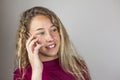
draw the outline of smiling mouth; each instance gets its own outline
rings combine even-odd
[[[56,44],[52,44],[45,47],[48,49],[52,49],[56,47]]]

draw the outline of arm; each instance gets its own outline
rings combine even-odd
[[[31,37],[27,40],[26,44],[26,47],[28,52],[28,56],[32,69],[32,75],[31,80],[42,80],[42,77],[43,65],[39,57],[39,49],[40,49],[42,45],[38,43],[37,44],[38,38],[33,37],[35,36],[30,36]]]
[[[34,71],[32,72],[32,76],[31,80],[42,80],[42,73],[37,72],[39,71]]]

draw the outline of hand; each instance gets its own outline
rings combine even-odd
[[[32,72],[36,74],[39,73],[37,74],[42,74],[43,69],[43,65],[39,57],[39,51],[42,45],[38,42],[38,38],[32,35],[33,36],[30,36],[26,42],[26,46],[28,54],[28,57],[32,68]]]

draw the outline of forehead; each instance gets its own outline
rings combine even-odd
[[[30,22],[31,26],[33,23],[42,23],[40,24],[47,23],[52,23],[49,17],[48,17],[44,15],[38,15],[36,16],[31,19],[31,24]]]
[[[30,29],[43,28],[49,27],[53,25],[51,21],[47,16],[42,15],[38,15],[34,17],[33,17],[30,24]]]

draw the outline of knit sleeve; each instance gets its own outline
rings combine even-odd
[[[15,80],[31,80],[32,70],[30,65],[26,65],[28,66],[24,69],[23,68],[21,69],[19,68],[14,71],[14,77],[13,75],[14,79]]]
[[[24,74],[22,69],[16,69],[14,72],[14,80],[27,80],[26,76]]]

